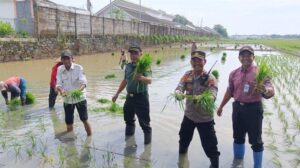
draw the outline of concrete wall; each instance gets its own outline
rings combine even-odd
[[[0,3],[0,20],[11,24],[14,29],[15,27],[15,21],[16,15],[15,10],[16,12],[15,7],[15,5],[14,0],[1,0]]]

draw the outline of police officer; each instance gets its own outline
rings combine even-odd
[[[126,86],[127,93],[126,100],[124,106],[124,119],[126,124],[125,135],[127,137],[135,134],[135,116],[136,114],[139,121],[139,123],[143,130],[144,134],[144,144],[148,144],[151,143],[152,132],[152,128],[150,126],[150,117],[149,113],[150,111],[149,104],[148,85],[152,83],[151,72],[150,68],[146,73],[133,75],[136,67],[137,62],[142,55],[142,51],[140,47],[136,45],[132,45],[129,49],[130,56],[131,62],[126,65],[125,72],[125,76],[120,85],[118,89],[116,94],[112,97],[112,101],[115,102],[122,91]]]
[[[192,139],[195,127],[200,135],[201,143],[206,155],[211,161],[211,168],[219,168],[219,158],[220,152],[218,151],[217,144],[218,144],[216,135],[215,133],[213,116],[212,116],[206,111],[197,104],[195,104],[193,100],[187,99],[186,102],[186,106],[183,120],[181,124],[179,135],[180,138],[179,143],[179,153],[183,154],[187,153],[189,145]],[[217,94],[217,82],[215,78],[204,70],[204,66],[206,63],[206,53],[201,51],[193,51],[191,54],[191,60],[192,70],[186,72],[181,79],[175,91],[177,95],[185,93],[187,95],[195,96],[197,95],[201,95],[204,91],[208,90],[213,93],[213,99],[215,99]],[[176,98],[181,100],[181,95]]]
[[[232,97],[234,98],[233,107],[232,119],[233,127],[233,134],[234,142],[233,146],[234,152],[234,158],[233,162],[232,167],[243,167],[243,162],[245,150],[245,137],[247,133],[248,135],[250,144],[253,151],[254,168],[261,168],[262,166],[263,150],[262,131],[263,111],[262,98],[271,98],[274,94],[274,89],[270,80],[270,79],[265,80],[261,86],[257,86],[256,83],[255,77],[257,73],[257,66],[253,62],[255,58],[253,48],[250,46],[243,46],[239,51],[239,59],[242,65],[238,68],[232,71],[229,77],[229,85],[219,108],[217,112],[220,117],[223,111],[223,108]]]

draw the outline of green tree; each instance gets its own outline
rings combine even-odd
[[[220,24],[216,24],[218,25],[215,25],[213,29],[217,32],[223,37],[227,38],[228,36],[227,29],[221,25]]]
[[[188,25],[189,24],[193,25],[192,22],[190,22],[185,16],[177,15],[179,14],[175,15],[175,19],[174,17],[173,22],[179,23],[183,25]]]

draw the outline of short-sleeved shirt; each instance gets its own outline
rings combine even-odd
[[[136,64],[132,63],[128,63],[126,66],[125,70],[125,74],[124,78],[127,82],[127,84],[126,89],[128,93],[132,93],[134,94],[147,92],[148,90],[148,84],[145,83],[141,81],[134,80],[133,74],[136,67]],[[146,76],[151,76],[151,69],[148,70],[148,71],[142,74],[143,76],[148,77]]]
[[[57,73],[57,82],[56,87],[62,87],[65,91],[70,92],[80,88],[82,84],[87,85],[87,80],[82,66],[74,63],[73,62],[69,70],[66,69],[64,65],[60,66],[59,67]],[[86,89],[82,90],[83,94],[80,99],[72,100],[73,99],[64,98],[64,103],[69,104],[74,104],[82,101],[86,99]]]
[[[203,82],[203,78],[202,77],[208,73],[204,72],[201,76],[195,76],[192,70],[186,72],[181,79],[176,89],[187,95],[201,95],[203,92],[208,90],[212,92],[213,95],[216,99],[218,89],[217,84],[217,80],[211,75],[209,75],[207,82]],[[190,99],[186,99],[186,101],[185,116],[196,123],[200,123],[212,121],[213,120],[213,116],[212,116],[201,108],[191,100]]]
[[[228,90],[235,101],[246,103],[258,102],[262,100],[262,97],[267,98],[271,98],[274,94],[274,89],[270,79],[268,79],[262,84],[271,92],[267,95],[266,95],[259,93],[254,92],[254,90],[256,82],[257,67],[253,63],[248,69],[244,69],[240,67],[230,73],[229,78],[229,85]]]

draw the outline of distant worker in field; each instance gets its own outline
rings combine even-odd
[[[121,57],[120,55],[119,65],[121,65],[121,69],[125,68],[124,67],[128,62],[127,56],[124,49],[121,49]]]
[[[239,51],[239,59],[241,63],[240,67],[230,73],[229,80],[229,85],[227,89],[223,99],[217,112],[220,117],[222,114],[223,108],[232,97],[234,99],[233,106],[232,118],[233,130],[233,136],[234,140],[233,145],[234,158],[233,162],[232,167],[244,167],[243,163],[245,151],[245,146],[246,134],[248,134],[248,139],[250,144],[253,151],[254,168],[262,168],[263,152],[264,148],[262,138],[263,107],[262,98],[270,98],[274,96],[274,88],[269,78],[265,80],[259,85],[256,84],[256,77],[258,69],[254,62],[255,57],[253,48],[249,46],[243,46]]]
[[[50,84],[50,89],[48,101],[49,103],[49,108],[53,108],[55,104],[58,93],[56,89],[56,81],[57,81],[56,79],[58,67],[63,64],[60,57],[56,61],[56,63],[52,68]]]
[[[0,81],[0,89],[3,96],[7,105],[9,104],[8,96],[8,92],[12,93],[11,94],[11,100],[12,100],[20,96],[22,106],[23,105],[25,105],[26,101],[26,90],[27,84],[26,86],[26,81],[24,78],[20,77],[10,77],[10,78],[4,81]]]
[[[195,128],[197,129],[200,136],[201,143],[203,148],[206,155],[210,160],[211,163],[210,168],[219,168],[219,157],[220,153],[218,150],[217,145],[218,143],[214,126],[215,124],[213,116],[203,107],[196,103],[191,99],[187,99],[185,108],[184,115],[179,133],[179,154],[186,154],[193,136]],[[210,99],[216,100],[217,93],[218,89],[216,80],[214,77],[204,70],[204,66],[206,63],[206,53],[201,51],[195,51],[191,53],[191,58],[190,62],[192,66],[192,70],[186,72],[181,79],[175,91],[176,99],[179,101],[183,100],[184,95],[189,96],[197,96],[201,95],[205,92],[211,92]]]
[[[191,53],[197,50],[197,46],[195,41],[192,42]]]

